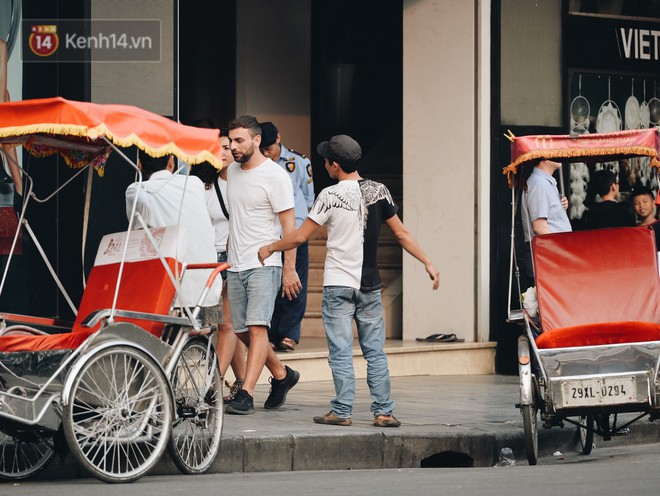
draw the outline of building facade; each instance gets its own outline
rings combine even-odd
[[[502,133],[568,133],[587,100],[588,132],[597,132],[599,113],[604,102],[610,125],[634,125],[626,104],[649,109],[649,126],[660,122],[660,100],[655,115],[656,83],[660,83],[660,1],[503,0],[405,0],[399,1],[224,0],[215,2],[164,0],[84,0],[72,1],[16,0],[6,3],[13,12],[20,11],[23,22],[13,31],[8,13],[0,16],[0,37],[17,37],[6,72],[12,100],[59,95],[72,99],[136,105],[190,124],[219,127],[235,116],[247,113],[277,123],[285,142],[312,157],[317,190],[330,183],[314,150],[316,143],[338,132],[350,133],[363,144],[366,175],[400,177],[404,220],[441,272],[441,290],[433,293],[421,264],[404,254],[402,266],[402,339],[411,340],[437,332],[452,333],[472,343],[498,342],[497,370],[512,371],[519,328],[507,323],[511,198],[502,172],[510,151]],[[89,47],[74,62],[64,61],[61,54],[35,61],[25,58],[27,29],[64,20],[158,20],[159,60],[102,62],[100,53]],[[66,198],[53,206],[35,206],[30,217],[35,229],[46,235],[46,251],[70,276],[74,296],[81,293],[80,276],[89,266],[91,254],[80,255],[81,213],[77,202]],[[28,244],[17,269],[27,269],[28,277],[10,273],[10,295],[0,297],[12,310],[67,317],[68,310],[43,271],[30,257],[37,256]],[[105,233],[123,228],[123,188],[134,179],[107,168],[106,188],[92,206],[89,247]],[[562,181],[569,197],[573,191],[572,220],[579,224],[578,189],[588,180],[583,169],[566,166]],[[65,181],[70,172],[54,158],[48,168],[38,168],[24,155],[22,165],[54,187]],[[631,187],[636,180],[653,180],[640,163],[635,171],[620,169]],[[11,204],[11,188],[0,185],[5,205]],[[93,22],[82,28],[92,36],[96,29]]]

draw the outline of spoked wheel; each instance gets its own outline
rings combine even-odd
[[[581,453],[584,455],[589,455],[591,452],[593,447],[594,433],[594,418],[591,414],[586,416],[580,416],[579,421],[580,427],[578,428],[579,432],[579,436],[581,449]]]
[[[537,429],[538,397],[538,386],[534,375],[532,372],[529,342],[526,336],[520,336],[518,340],[518,363],[519,367],[520,407],[523,419],[523,423],[527,458],[529,465],[536,465],[538,458],[538,433]]]
[[[196,338],[185,345],[177,361],[171,380],[176,408],[176,415],[169,444],[169,452],[176,466],[185,474],[199,474],[210,470],[219,450],[223,419],[222,381],[213,348],[208,346],[208,340],[204,338]]]
[[[131,482],[146,474],[160,458],[166,448],[172,420],[172,401],[168,382],[161,368],[151,357],[136,349],[124,346],[114,346],[98,352],[87,361],[72,382],[69,400],[64,408],[64,432],[71,451],[84,468],[97,478],[106,482]]]
[[[42,471],[50,462],[53,458],[55,453],[52,437],[43,437],[38,433],[17,433],[11,434],[0,431],[0,479],[13,480],[20,480],[28,478]]]
[[[537,419],[537,414],[538,410],[535,405],[522,405],[521,410],[523,418],[524,433],[525,437],[526,452],[529,465],[536,465],[538,460],[538,442]]]

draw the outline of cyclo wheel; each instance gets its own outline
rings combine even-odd
[[[519,336],[518,343],[519,379],[520,393],[520,406],[523,422],[526,450],[526,454],[529,465],[536,465],[538,460],[538,429],[537,431],[538,398],[536,380],[532,371],[529,342],[526,336]]]
[[[529,465],[536,465],[538,460],[538,441],[537,418],[537,414],[538,410],[535,405],[521,405],[521,411],[523,418],[523,424],[525,437],[526,453]]]
[[[223,420],[222,379],[213,347],[209,347],[207,338],[198,337],[186,343],[178,358],[171,378],[176,414],[168,447],[172,459],[179,470],[185,474],[199,474],[207,472],[211,467],[219,451]]]
[[[22,480],[38,474],[50,463],[55,454],[53,439],[49,437],[43,437],[39,433],[26,432],[25,435],[17,433],[10,434],[0,431],[0,479],[11,480]]]
[[[63,425],[67,443],[78,462],[95,477],[106,482],[132,482],[146,474],[158,461],[166,448],[172,420],[172,400],[168,382],[159,364],[143,352],[128,346],[112,346],[92,355],[82,367],[72,382],[69,400],[64,407]]]
[[[578,427],[581,450],[582,455],[589,455],[591,452],[593,447],[594,433],[594,423],[595,421],[593,415],[588,415],[586,416],[580,416],[579,421],[580,427]]]

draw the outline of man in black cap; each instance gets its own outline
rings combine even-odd
[[[261,122],[262,138],[259,148],[263,155],[277,163],[288,173],[293,185],[295,208],[295,228],[301,227],[314,201],[314,192],[311,163],[308,158],[292,149],[287,149],[281,142],[281,137],[273,122]],[[269,332],[269,339],[276,350],[285,351],[293,351],[300,341],[301,323],[306,309],[309,259],[308,252],[308,245],[307,241],[296,249],[296,271],[303,287],[296,298],[291,299],[281,294],[277,298]]]
[[[352,320],[356,321],[360,346],[367,364],[367,381],[373,401],[371,407],[374,418],[373,424],[378,427],[398,427],[401,422],[392,415],[395,405],[390,396],[390,380],[386,355],[384,351],[385,333],[381,295],[382,284],[376,263],[377,248],[381,222],[385,222],[405,250],[423,263],[432,281],[434,291],[439,287],[439,274],[414,237],[401,222],[389,190],[382,184],[361,177],[356,170],[362,155],[360,145],[347,135],[339,135],[317,145],[319,154],[324,157],[326,169],[331,177],[340,180],[337,184],[322,190],[303,225],[295,231],[259,249],[258,256],[261,262],[276,252],[291,249],[305,242],[325,223],[328,227],[327,252],[325,263],[323,299],[323,321],[329,349],[328,361],[332,370],[336,396],[331,402],[331,411],[325,415],[313,418],[318,424],[350,426],[355,394],[355,380],[352,345],[353,341]]]

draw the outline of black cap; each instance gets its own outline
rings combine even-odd
[[[361,147],[354,139],[347,135],[335,135],[327,141],[321,142],[317,147],[317,152],[322,156],[333,160],[341,164],[355,164],[361,159],[362,155]]]
[[[264,122],[260,123],[261,129],[261,140],[260,147],[262,148],[267,147],[275,143],[277,139],[278,131],[274,124],[271,122]]]

